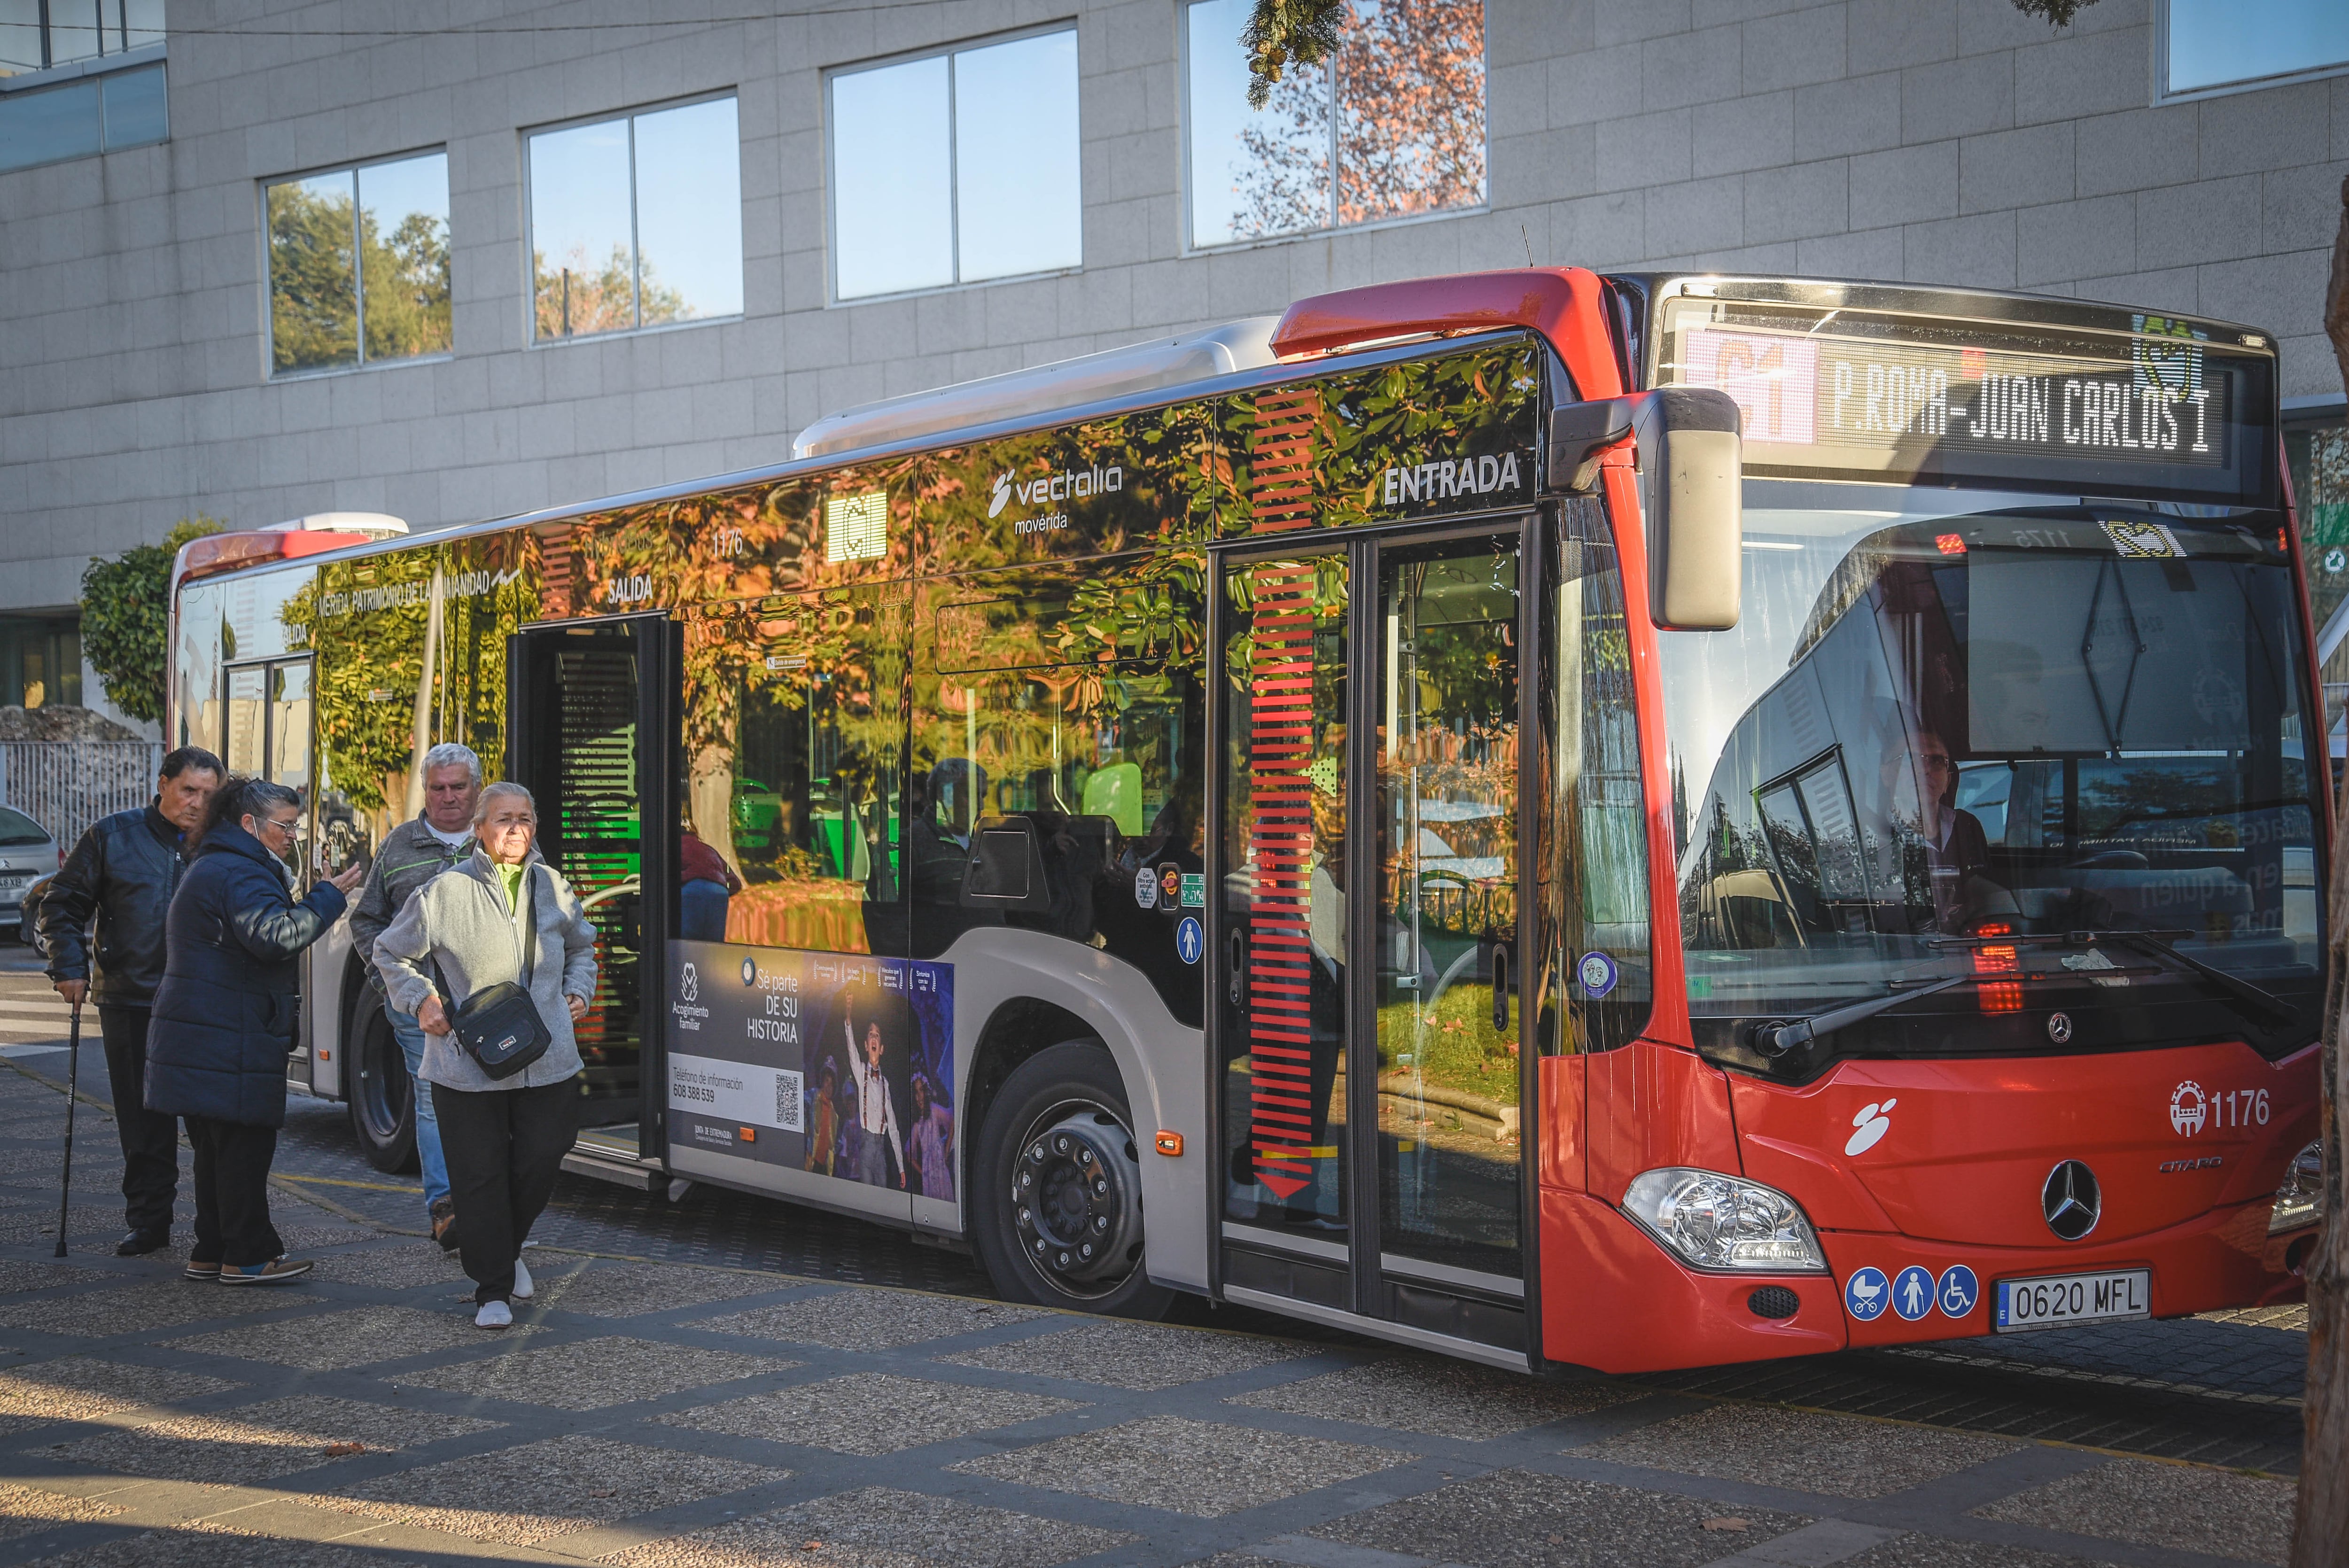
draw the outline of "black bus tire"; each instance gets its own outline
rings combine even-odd
[[[347,1049],[343,1087],[352,1134],[371,1167],[386,1173],[414,1172],[420,1168],[415,1140],[414,1095],[418,1088],[411,1080],[401,1048],[381,1003],[371,995],[360,999],[353,1038]]]
[[[970,1166],[972,1201],[968,1211],[972,1243],[996,1288],[1008,1299],[1034,1305],[1149,1320],[1164,1317],[1175,1293],[1149,1280],[1143,1269],[1139,1170],[1143,1156],[1120,1075],[1107,1050],[1096,1042],[1077,1039],[1050,1047],[1024,1061],[1002,1085],[986,1111]]]

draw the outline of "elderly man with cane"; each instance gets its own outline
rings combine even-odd
[[[450,1181],[432,1093],[421,1075],[427,1035],[414,1016],[389,1003],[386,980],[374,963],[374,944],[419,888],[471,858],[477,847],[471,821],[482,784],[480,758],[470,748],[452,742],[432,746],[422,758],[423,813],[392,830],[376,853],[364,888],[348,918],[354,949],[367,965],[371,985],[386,997],[386,1015],[403,1052],[411,1082],[415,1137],[430,1233],[446,1252],[459,1247]]]
[[[173,1116],[148,1110],[141,1098],[151,1005],[165,968],[165,916],[185,867],[183,837],[199,824],[226,770],[216,756],[197,747],[171,750],[162,760],[156,798],[148,805],[108,816],[88,829],[44,893],[36,918],[51,981],[78,1016],[85,1000],[97,1004],[124,1162],[123,1189],[128,1232],[115,1249],[119,1255],[144,1255],[169,1245],[178,1181],[178,1124]]]

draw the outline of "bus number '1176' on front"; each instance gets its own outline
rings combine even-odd
[[[2085,1323],[2149,1318],[2149,1270],[2135,1269],[2065,1275],[2002,1280],[1996,1284],[1995,1331],[2005,1332],[2066,1326]]]

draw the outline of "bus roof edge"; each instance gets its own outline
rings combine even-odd
[[[1180,386],[1274,363],[1270,341],[1275,317],[1260,316],[861,405],[820,418],[804,428],[793,443],[792,457],[799,459],[881,447],[965,427],[1051,412],[1130,394]]]
[[[1582,397],[1604,397],[1623,394],[1612,346],[1604,337],[1603,315],[1595,307],[1602,284],[1597,274],[1582,268],[1533,268],[1445,275],[1370,285],[1304,298],[1290,305],[1272,336],[1272,348],[1285,361],[1413,335],[1481,332],[1513,327],[1534,330],[1549,342],[1565,362]]]

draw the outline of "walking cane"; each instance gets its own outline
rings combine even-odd
[[[72,1005],[69,1035],[69,1076],[67,1110],[64,1145],[64,1161],[61,1183],[60,1213],[55,1257],[67,1257],[67,1230],[69,1207],[71,1158],[75,1109],[78,1093],[78,1050],[81,1024],[81,1004],[78,1001]]]

